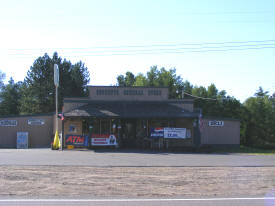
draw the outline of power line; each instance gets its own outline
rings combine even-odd
[[[215,42],[210,42],[192,43],[188,43],[168,44],[162,44],[142,45],[130,45],[110,46],[99,46],[89,47],[69,48],[46,48],[41,49],[37,48],[32,48],[12,49],[0,49],[0,50],[11,51],[17,51],[15,50],[21,51],[25,50],[27,51],[38,50],[36,51],[45,50],[50,50],[48,49],[57,50],[55,49],[64,50],[80,50],[99,49],[126,48],[135,48],[154,47],[167,47],[186,46],[195,46],[210,45],[214,45],[233,44],[241,44],[258,43],[275,42],[275,40],[271,39],[272,40],[268,40],[248,41],[235,41]]]
[[[185,14],[203,15],[229,15],[234,14],[232,15],[237,14],[237,15],[240,14],[266,14],[275,13],[275,10],[264,10],[260,11],[234,11],[218,12],[190,12]]]
[[[226,45],[225,42],[221,43],[206,43],[203,45],[214,45],[212,46],[203,46],[202,44],[198,47],[192,47],[170,48],[156,48],[129,50],[131,49],[123,50],[106,50],[98,51],[100,50],[92,51],[94,50],[86,51],[70,51],[70,53],[74,55],[67,55],[67,57],[90,56],[118,56],[133,55],[166,54],[176,54],[191,53],[214,52],[219,52],[248,50],[252,50],[271,49],[275,48],[275,40],[264,40],[262,41],[252,41],[254,42],[258,42],[258,44],[236,44],[237,42],[233,42],[236,43],[232,45]],[[26,57],[24,58],[30,57],[34,55],[34,53],[6,53],[2,56],[9,56]],[[250,41],[245,41],[247,43]],[[189,45],[194,45],[193,43]]]
[[[197,50],[212,49],[216,49],[231,48],[246,47],[250,48],[251,47],[266,46],[275,46],[275,43],[271,44],[257,44],[239,45],[234,45],[216,46],[211,46],[195,47],[191,47],[173,48],[167,48],[151,49],[133,50],[124,50],[126,51],[120,50],[105,50],[99,51],[79,51],[76,53],[109,53],[128,52],[141,52],[166,51],[173,51],[190,50]]]
[[[235,51],[253,50],[270,49],[274,49],[275,47],[275,46],[273,47],[263,47],[247,48],[243,48],[225,49],[201,50],[196,50],[182,51],[160,52],[147,52],[129,53],[121,53],[103,54],[86,54],[80,56],[117,56],[142,55],[160,54],[176,54],[193,53],[197,53],[214,52],[218,52]],[[75,57],[75,55],[73,56],[67,56],[70,57]]]

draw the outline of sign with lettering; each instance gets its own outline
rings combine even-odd
[[[220,126],[220,127],[224,126],[224,121],[223,121],[211,120],[213,121],[209,121],[209,126]]]
[[[153,138],[159,138],[164,137],[164,128],[151,128],[151,130],[150,137]]]
[[[0,126],[17,126],[17,120],[0,120]]]
[[[28,125],[44,125],[45,123],[46,122],[42,119],[29,119],[28,121]]]
[[[168,128],[164,128],[164,138],[173,138],[180,139],[187,138],[186,133],[186,128],[170,128],[166,127]]]
[[[117,144],[117,143],[115,135],[111,134],[93,134],[91,140],[91,145],[94,146],[116,146]]]
[[[27,149],[28,147],[28,132],[17,132],[17,149]]]
[[[68,134],[67,136],[66,134],[65,140],[65,144],[67,145],[82,146],[87,147],[88,145],[88,136],[78,135],[74,135]]]

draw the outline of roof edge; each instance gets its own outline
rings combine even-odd
[[[49,113],[35,114],[30,114],[16,115],[1,115],[0,118],[13,118],[28,117],[43,116],[51,116],[55,115],[55,112],[51,112],[53,113]]]
[[[104,85],[87,85],[87,87],[99,87],[114,88],[154,88],[156,89],[161,88],[165,88],[169,89],[169,87],[165,86],[153,87],[155,86],[122,86],[112,85],[108,86]]]
[[[223,117],[213,116],[203,116],[202,119],[208,119],[213,120],[211,119],[219,120],[223,120],[236,121],[240,121],[238,122],[242,121],[239,119],[227,117]]]
[[[194,99],[176,99],[158,100],[123,100],[124,101],[120,100],[98,100],[84,99],[80,99],[76,98],[78,99],[64,99],[64,103],[99,103],[166,103],[182,103],[193,104]]]

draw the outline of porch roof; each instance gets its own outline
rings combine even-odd
[[[83,106],[81,106],[68,112],[64,113],[64,117],[83,117],[106,118],[193,118],[198,117],[199,114],[196,112],[191,112],[184,109],[184,101],[159,101],[155,102],[141,101],[132,102],[122,101],[123,102],[117,101],[111,101],[113,102],[107,101],[92,101]]]

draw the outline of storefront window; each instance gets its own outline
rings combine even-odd
[[[168,120],[166,119],[153,119],[155,120],[151,120],[151,125],[149,125],[153,128],[164,127],[168,127]]]
[[[92,133],[95,134],[100,134],[100,120],[99,119],[95,119],[94,118],[93,123],[92,127],[93,125]]]
[[[110,134],[111,130],[110,125],[111,127],[111,123],[110,120],[101,120],[101,134]]]
[[[90,133],[90,129],[93,134],[115,134],[119,125],[120,124],[118,120],[112,119],[113,120],[107,119],[83,119],[82,122],[83,127],[82,128],[83,134],[88,134]]]

